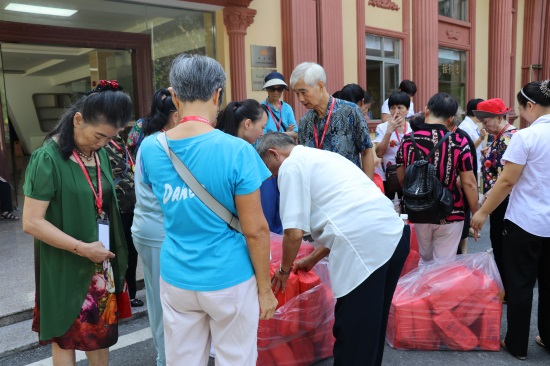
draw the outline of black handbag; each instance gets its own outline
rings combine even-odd
[[[397,171],[397,165],[393,164],[391,165],[387,165],[385,169],[386,184],[385,189],[390,192],[397,192],[401,191],[401,185],[398,178]]]

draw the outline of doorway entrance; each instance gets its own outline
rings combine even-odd
[[[74,95],[91,89],[99,79],[120,79],[122,85],[130,94],[134,103],[134,112],[136,116],[145,115],[153,92],[152,79],[151,38],[149,34],[135,34],[123,32],[103,31],[9,22],[0,21],[0,100],[0,114],[2,118],[0,125],[0,175],[12,183],[20,182],[25,165],[23,154],[29,154],[40,145],[47,132],[55,122],[61,112]],[[33,115],[32,121],[24,114]],[[20,184],[15,183],[15,187],[21,189]]]
[[[21,182],[29,155],[41,145],[47,133],[55,127],[61,115],[74,99],[94,88],[100,80],[117,80],[134,101],[135,99],[133,83],[131,51],[112,50],[8,43],[0,43],[0,54],[3,82],[0,88],[4,116],[4,127],[7,132],[5,139],[9,164],[8,178],[13,184],[16,190],[16,197],[20,194]]]

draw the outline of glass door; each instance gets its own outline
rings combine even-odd
[[[134,92],[131,51],[125,50],[115,50],[26,44],[2,43],[0,50],[1,70],[0,91],[2,105],[4,161],[9,163],[5,170],[9,181],[13,184],[17,196],[21,197],[24,173],[30,154],[42,145],[47,134],[56,126],[61,115],[72,102],[96,86],[100,80],[117,80],[127,94],[134,100]]]

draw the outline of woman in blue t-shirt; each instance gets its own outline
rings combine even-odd
[[[174,60],[170,73],[172,98],[181,119],[178,125],[166,133],[168,147],[187,167],[198,181],[217,201],[240,219],[242,234],[232,229],[195,195],[179,175],[155,136],[146,137],[141,146],[143,182],[151,185],[163,212],[166,235],[161,250],[161,271],[160,288],[164,319],[166,364],[207,365],[211,340],[214,345],[217,363],[231,365],[255,365],[257,357],[257,336],[258,320],[271,318],[278,303],[271,290],[269,264],[269,234],[267,222],[263,219],[259,190],[261,183],[271,175],[251,145],[245,141],[214,129],[210,122],[215,120],[221,100],[226,78],[223,68],[217,61],[206,56],[181,54]]]

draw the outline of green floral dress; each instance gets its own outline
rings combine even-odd
[[[122,291],[127,262],[127,249],[120,222],[109,160],[105,151],[102,149],[97,152],[100,159],[104,206],[110,221],[110,249],[117,257],[101,264],[96,264],[88,259],[57,248],[35,239],[35,267],[36,289],[33,329],[39,333],[40,344],[45,344],[55,341],[61,348],[88,351],[109,347],[116,343],[118,336],[118,309],[116,293]],[[46,220],[67,234],[86,243],[98,241],[97,222],[97,212],[94,206],[93,194],[80,166],[72,160],[63,158],[55,142],[49,141],[32,154],[25,176],[24,191],[25,196],[50,203],[45,215]],[[95,167],[90,167],[88,171],[92,182],[97,185],[97,172]]]

